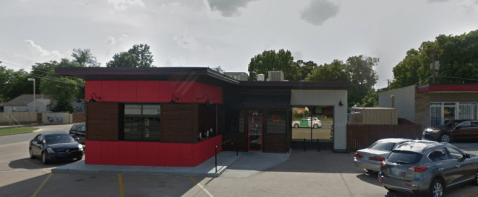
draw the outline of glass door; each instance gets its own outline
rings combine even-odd
[[[263,146],[262,146],[263,126],[263,122],[262,117],[249,117],[248,120],[248,150],[251,151],[262,151]]]

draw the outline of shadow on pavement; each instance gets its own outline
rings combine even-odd
[[[370,174],[362,173],[364,174],[357,175],[357,178],[363,181],[374,185],[381,186],[378,180],[378,173],[374,173]]]
[[[45,165],[43,164],[42,164],[41,160],[36,158],[35,159],[25,158],[21,158],[23,159],[14,160],[9,163],[9,167],[13,169],[38,169],[38,167],[49,168],[53,167],[57,167],[75,162],[77,161],[72,161],[64,160],[66,161],[49,162],[51,163]]]

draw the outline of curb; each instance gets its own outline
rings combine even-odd
[[[226,169],[227,168],[223,166],[222,165],[220,169],[218,166],[218,172],[216,173],[211,173],[203,174],[205,173],[183,172],[156,172],[134,171],[125,171],[103,170],[83,170],[61,169],[51,169],[51,172],[55,173],[66,174],[86,174],[107,175],[115,175],[119,174],[126,175],[146,175],[167,176],[191,176],[212,177],[219,177]]]

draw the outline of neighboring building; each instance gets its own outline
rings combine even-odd
[[[33,94],[24,94],[15,98],[4,104],[4,112],[20,112],[37,111],[39,112],[50,111],[51,98],[47,95],[35,95],[35,101],[33,101]],[[36,104],[35,107],[37,109],[34,109],[34,103]]]
[[[334,114],[334,132],[333,147],[335,151],[346,151],[347,93],[350,83],[346,82],[296,82],[274,81],[241,81],[218,73],[208,68],[165,67],[149,68],[89,68],[54,68],[57,75],[77,77],[85,80],[85,100],[91,101],[87,104],[86,117],[87,135],[85,143],[89,151],[85,161],[86,164],[167,166],[196,166],[214,156],[214,147],[227,140],[233,140],[234,146],[229,143],[224,144],[223,150],[235,150],[236,146],[242,151],[285,152],[290,151],[292,140],[292,108],[308,106],[333,106]],[[127,150],[128,154],[112,154]],[[210,138],[205,138],[209,134]]]
[[[72,102],[73,111],[76,112],[85,112],[86,107],[85,102],[85,100],[83,99],[76,99],[76,100]]]
[[[248,74],[244,72],[225,72],[224,74],[229,77],[233,78],[240,81],[248,81]]]
[[[450,120],[461,119],[469,119],[478,120],[478,112],[477,108],[478,102],[478,84],[442,84],[440,85],[410,86],[380,93],[379,96],[379,107],[392,107],[392,103],[394,103],[394,107],[398,109],[399,118],[405,118],[423,126],[421,127],[435,126],[444,124]],[[393,95],[393,100],[391,100],[391,95]]]

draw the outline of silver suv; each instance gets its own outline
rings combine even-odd
[[[387,190],[404,192],[412,194],[415,193],[424,193],[434,197],[442,197],[446,188],[468,182],[478,183],[478,157],[474,156],[473,157],[461,150],[451,144],[434,142],[426,140],[413,140],[415,141],[405,142],[394,148],[386,160],[382,162],[379,174],[379,181]]]

